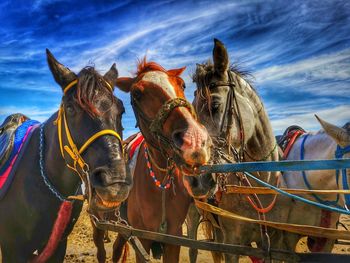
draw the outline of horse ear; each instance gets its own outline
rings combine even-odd
[[[124,77],[120,77],[122,78],[117,78],[115,82],[115,85],[121,90],[128,93],[130,91],[135,79],[134,78]]]
[[[336,143],[342,147],[345,147],[350,144],[350,135],[345,129],[336,126],[323,120],[316,115],[315,116],[327,134],[334,139]]]
[[[107,71],[103,77],[114,89],[115,84],[116,86],[116,81],[118,77],[118,71],[116,67],[116,66],[115,62],[111,67],[108,72]]]
[[[214,63],[214,68],[216,73],[221,75],[225,73],[228,70],[229,66],[229,59],[227,51],[223,43],[217,39],[214,39],[213,59]]]
[[[66,67],[57,61],[50,51],[46,48],[47,59],[50,70],[51,71],[56,82],[57,83],[64,89],[66,86],[77,78],[76,74]]]
[[[185,71],[186,67],[183,67],[181,68],[168,70],[167,73],[172,76],[179,76]]]

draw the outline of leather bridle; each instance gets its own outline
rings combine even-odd
[[[146,138],[147,134],[143,132],[143,134],[149,144],[156,149],[158,149],[167,157],[168,161],[174,157],[171,157],[164,151],[154,144],[154,138],[160,145],[164,145],[166,149],[167,148],[175,152],[179,153],[178,147],[175,146],[174,142],[163,135],[163,126],[166,121],[174,109],[180,107],[184,107],[188,109],[193,117],[197,120],[197,116],[193,107],[188,101],[182,98],[174,98],[170,99],[164,103],[158,111],[156,115],[153,119],[147,116],[143,111],[137,99],[131,94],[131,104],[133,108],[137,122],[137,124],[141,130],[140,123],[140,119],[145,123],[148,128],[149,126],[150,133],[153,138]]]

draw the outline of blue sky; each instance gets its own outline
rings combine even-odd
[[[204,62],[211,57],[214,37],[224,42],[230,53],[231,62],[239,64],[242,69],[250,71],[254,77],[254,84],[263,100],[271,119],[275,132],[279,133],[292,124],[298,124],[310,130],[319,130],[319,125],[313,115],[317,114],[328,121],[341,125],[350,120],[350,2],[346,0],[302,1],[146,1],[141,2],[129,1],[81,1],[41,0],[33,1],[5,0],[0,2],[0,123],[9,113],[22,112],[35,119],[43,121],[58,109],[62,94],[61,90],[53,80],[46,63],[45,48],[49,48],[58,60],[76,72],[88,65],[94,65],[102,74],[116,61],[120,76],[129,76],[135,71],[137,59],[147,55],[148,59],[158,62],[167,69],[188,66],[183,76],[187,85],[187,96],[192,102],[194,87],[190,77],[194,71],[196,63]],[[128,96],[117,90],[115,94],[123,100],[127,110],[123,120],[126,135],[133,133],[135,123]]]

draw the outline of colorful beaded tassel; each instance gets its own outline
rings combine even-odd
[[[144,155],[146,159],[147,163],[147,166],[149,170],[149,173],[153,180],[156,186],[162,189],[169,189],[171,185],[170,182],[170,176],[168,173],[166,180],[167,183],[163,185],[155,176],[155,174],[152,168],[151,162],[150,161],[148,149],[146,143],[144,143]]]

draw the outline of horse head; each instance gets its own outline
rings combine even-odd
[[[203,64],[197,64],[196,70],[193,79],[197,86],[193,103],[197,113],[199,121],[206,127],[213,141],[214,147],[211,160],[214,163],[225,163],[230,162],[267,160],[273,158],[277,159],[276,143],[274,137],[271,125],[262,103],[256,92],[249,82],[244,79],[245,74],[239,71],[234,67],[230,66],[229,55],[223,43],[214,38],[213,58],[213,62],[209,61]],[[193,179],[186,178],[188,185],[192,185],[192,192],[213,192],[206,189],[199,189],[200,183],[193,184]],[[205,175],[206,181],[211,180],[209,175]],[[214,184],[202,183],[203,187]]]
[[[196,115],[192,106],[186,99],[184,93],[185,85],[183,80],[180,76],[185,68],[166,70],[155,62],[147,62],[144,58],[138,66],[138,70],[136,76],[132,78],[123,77],[117,80],[117,86],[122,90],[131,94],[131,101],[139,127],[148,144],[159,150],[169,159],[174,160],[177,165],[186,173],[192,173],[194,167],[204,164],[209,161],[211,141],[206,129],[197,121]]]
[[[131,176],[126,173],[121,137],[122,131],[122,125],[121,120],[124,109],[122,101],[113,95],[114,88],[118,73],[114,63],[110,69],[103,77],[92,67],[86,67],[77,75],[56,60],[52,54],[47,49],[47,58],[49,66],[55,80],[61,87],[64,93],[56,121],[57,129],[56,135],[59,139],[60,150],[67,166],[79,174],[86,185],[89,196],[91,210],[108,210],[116,207],[127,198],[132,182]]]

